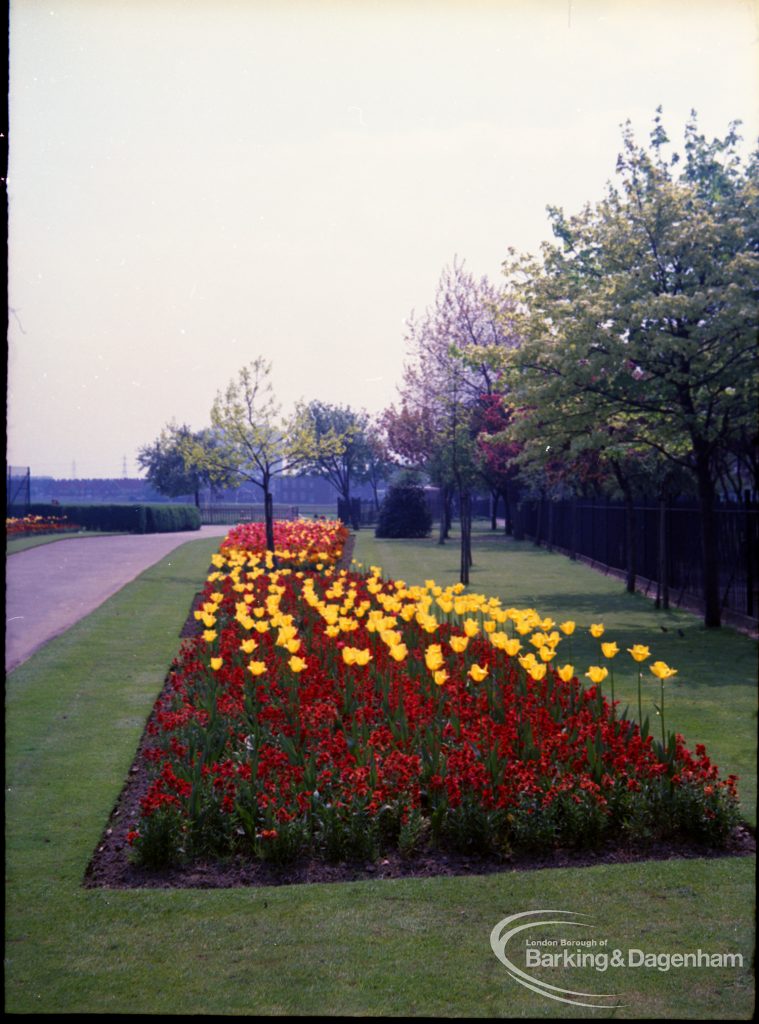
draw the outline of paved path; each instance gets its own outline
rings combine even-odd
[[[6,672],[11,671],[52,638],[64,632],[145,570],[186,541],[227,534],[230,526],[203,526],[200,530],[165,534],[124,535],[65,539],[23,551],[6,558]]]

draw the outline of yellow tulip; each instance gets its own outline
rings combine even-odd
[[[599,684],[608,676],[608,668],[596,666],[591,666],[588,672],[584,673],[589,677],[594,684]]]
[[[467,636],[451,636],[449,643],[453,651],[457,653],[463,653],[466,649],[468,645],[469,639]]]
[[[406,657],[408,653],[407,645],[400,643],[389,648],[389,653],[393,659],[399,662],[403,661]]]
[[[290,654],[297,654],[301,647],[301,640],[297,638],[294,638],[287,641],[284,645]]]
[[[489,671],[487,667],[482,667],[474,663],[469,670],[468,674],[473,681],[478,682],[482,682],[487,676]]]
[[[288,662],[290,669],[295,673],[300,673],[307,667],[307,663],[305,660],[293,655]]]
[[[503,648],[510,657],[516,656],[523,646],[520,641],[516,639],[509,639],[503,646]]]
[[[592,624],[589,631],[594,638],[600,638],[603,634],[605,630],[604,624]]]
[[[540,681],[545,677],[547,669],[547,665],[543,664],[534,664],[528,669],[528,673],[534,681]]]
[[[217,632],[211,629],[203,631],[203,637],[205,642],[210,644],[215,640],[217,636]]]
[[[380,632],[381,639],[388,647],[392,647],[400,643],[402,639],[402,635],[399,630],[385,629]]]
[[[261,661],[252,660],[248,666],[248,670],[256,677],[262,675],[266,670],[266,666],[265,662]]]
[[[556,653],[553,647],[546,645],[539,649],[539,654],[543,662],[548,662],[555,657]]]
[[[247,654],[251,654],[258,646],[257,642],[253,639],[249,639],[241,642],[240,647],[243,652]]]
[[[650,649],[646,646],[637,644],[632,647],[634,648],[627,649],[635,661],[641,662],[647,659],[650,655]]]
[[[220,657],[212,657],[210,660],[210,665],[213,671],[218,671],[222,667],[223,663],[223,659]]]
[[[661,680],[667,679],[677,674],[677,670],[669,667],[662,661],[657,661],[649,666],[650,670],[655,676]]]
[[[441,647],[440,645],[431,645],[426,649],[425,656],[425,662],[429,671],[434,672],[440,669],[444,663]]]
[[[434,681],[436,685],[441,686],[445,683],[448,678],[448,674],[445,668],[434,672]]]
[[[619,653],[619,649],[616,642],[606,642],[601,644],[601,648],[603,653],[606,658],[611,659]]]
[[[556,670],[559,677],[565,683],[570,681],[574,675],[574,668],[572,664],[567,664]]]
[[[565,622],[561,623],[559,627],[566,636],[571,636],[574,632],[576,627],[576,623],[570,619]]]
[[[476,637],[479,632],[479,627],[476,621],[471,619],[465,619],[463,625],[464,631],[468,638]]]

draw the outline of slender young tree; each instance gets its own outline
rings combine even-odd
[[[274,394],[271,382],[271,363],[261,357],[242,367],[224,391],[218,392],[211,411],[213,445],[204,447],[192,441],[187,442],[184,449],[188,464],[197,467],[207,473],[212,480],[231,479],[237,484],[246,480],[260,487],[263,492],[267,549],[274,551],[272,480],[277,475],[300,468],[314,455],[315,439],[301,419],[296,418],[284,419]]]

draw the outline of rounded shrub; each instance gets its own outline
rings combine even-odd
[[[432,515],[428,507],[423,488],[416,484],[406,482],[391,486],[386,495],[380,508],[375,534],[378,538],[415,538],[426,537],[430,532],[432,525]]]

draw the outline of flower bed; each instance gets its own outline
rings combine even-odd
[[[498,600],[463,594],[461,587],[416,586],[333,567],[345,540],[338,523],[308,524],[308,533],[274,555],[244,546],[261,541],[250,526],[233,529],[214,558],[197,617],[200,634],[186,642],[172,667],[169,689],[156,705],[146,754],[154,774],[129,840],[140,864],[156,868],[201,857],[237,854],[281,864],[311,854],[332,861],[373,858],[387,848],[409,858],[429,848],[502,856],[514,851],[601,847],[611,836],[636,842],[687,837],[719,846],[739,821],[734,776],[722,781],[702,746],[691,754],[678,734],[651,737],[645,724],[618,719],[616,706],[601,690],[609,670],[591,665],[584,686],[570,664],[558,665],[558,652],[576,624],[555,624],[531,609],[503,608]],[[638,644],[629,652],[639,666],[650,654]],[[674,670],[656,662],[661,687]],[[617,645],[604,643],[603,656],[614,658]],[[291,524],[277,524],[292,539]]]
[[[78,531],[80,527],[76,524],[68,521],[65,516],[58,517],[52,516],[28,515],[22,518],[6,517],[6,532],[7,538]]]

